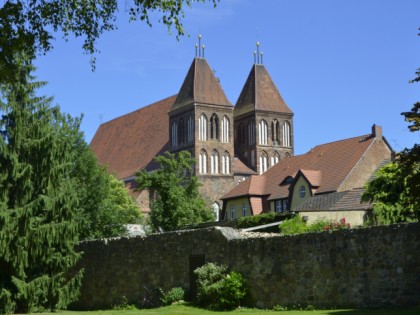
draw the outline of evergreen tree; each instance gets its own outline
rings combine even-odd
[[[137,181],[139,190],[147,189],[157,196],[151,203],[150,222],[154,230],[161,230],[168,231],[175,230],[183,226],[211,221],[214,221],[214,216],[210,209],[206,208],[205,202],[198,192],[199,184],[196,176],[191,175],[193,171],[192,167],[195,162],[188,151],[182,151],[175,155],[168,152],[163,156],[159,156],[155,158],[156,162],[160,165],[159,169],[151,173],[146,171],[142,171],[137,174]]]
[[[0,283],[0,314],[13,311],[23,313],[46,309],[53,310],[64,307],[77,298],[83,272],[72,270],[80,257],[74,248],[78,241],[78,225],[76,221],[79,199],[76,193],[76,180],[71,176],[77,156],[74,146],[80,137],[79,126],[80,120],[61,114],[58,107],[51,107],[51,98],[35,97],[35,91],[46,83],[34,82],[30,73],[33,69],[32,64],[17,58],[19,67],[12,84],[2,86],[1,94],[3,101],[0,105],[0,205],[0,266],[1,270]]]

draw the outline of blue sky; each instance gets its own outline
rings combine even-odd
[[[289,107],[294,111],[295,154],[303,154],[316,145],[370,133],[372,124],[381,125],[386,138],[396,152],[420,142],[420,133],[410,133],[400,112],[409,111],[416,101],[420,101],[420,84],[408,84],[420,64],[420,38],[417,34],[420,26],[420,1],[416,0],[317,0],[222,0],[215,10],[211,4],[194,4],[192,9],[186,9],[184,24],[187,35],[177,41],[174,35],[169,35],[166,28],[156,21],[151,29],[142,23],[128,23],[128,14],[122,10],[118,16],[118,30],[103,35],[99,41],[96,71],[92,72],[89,63],[89,56],[83,54],[80,40],[71,38],[67,43],[57,35],[54,50],[36,61],[38,79],[50,82],[41,92],[53,97],[65,112],[75,115],[84,114],[83,129],[86,141],[90,141],[100,124],[177,93],[195,55],[195,46],[198,34],[202,34],[206,60],[219,78],[227,96],[234,105],[252,67],[255,44],[259,40],[264,56],[264,64]]]

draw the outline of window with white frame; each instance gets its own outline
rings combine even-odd
[[[226,116],[224,116],[222,120],[222,136],[221,141],[225,143],[229,143],[229,139],[230,123],[229,118]]]
[[[226,151],[223,156],[222,159],[222,174],[230,174],[230,156],[228,152]]]
[[[268,130],[267,123],[265,120],[261,120],[259,123],[259,143],[261,145],[267,145],[267,138]]]
[[[212,153],[211,157],[210,168],[210,173],[213,174],[218,174],[219,172],[219,155],[217,151],[215,149]]]
[[[291,128],[290,127],[290,123],[287,121],[286,120],[283,124],[283,142],[283,146],[288,147],[292,146],[291,145],[291,137],[290,132]]]
[[[200,153],[199,158],[199,174],[207,174],[207,155],[206,151],[202,150]]]
[[[207,141],[207,116],[206,118],[205,114],[201,114],[199,118],[199,140],[203,141]]]
[[[171,141],[172,147],[177,147],[178,145],[178,125],[176,121],[174,121],[173,123],[172,121],[171,132]]]
[[[264,152],[263,151],[260,157],[260,171],[259,173],[260,175],[266,172],[268,167],[268,158],[266,153]]]
[[[277,152],[275,152],[273,156],[271,158],[271,166],[273,166],[279,162],[280,158],[279,153]]]

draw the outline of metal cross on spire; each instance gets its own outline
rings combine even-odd
[[[201,40],[202,36],[201,33],[198,37],[199,43],[197,44],[195,44],[195,56],[199,58],[204,58],[204,54],[205,46],[203,45],[201,45]]]

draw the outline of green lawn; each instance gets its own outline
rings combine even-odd
[[[341,315],[414,315],[420,315],[420,308],[402,309],[395,309],[359,310],[327,310],[305,311],[280,311],[248,309],[240,309],[230,312],[217,312],[209,311],[185,305],[171,305],[173,306],[163,307],[155,309],[143,310],[126,310],[92,311],[88,312],[66,311],[60,311],[53,314],[60,315],[97,315],[101,314],[108,315],[159,315],[163,314],[168,315],[206,315],[223,314],[227,315],[234,314],[252,314],[263,315],[267,314],[288,315],[328,315],[332,314]],[[37,313],[36,315],[42,314],[46,315],[47,314],[51,315],[51,313]]]

